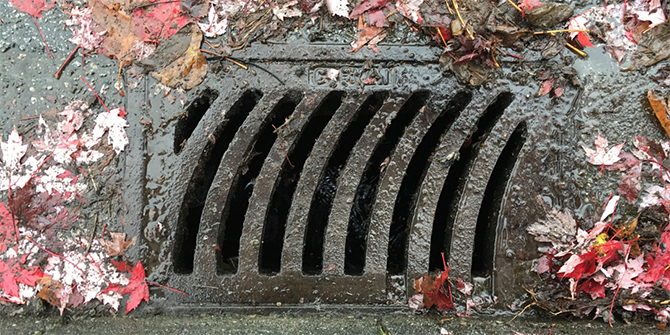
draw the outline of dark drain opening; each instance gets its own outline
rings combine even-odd
[[[202,153],[191,178],[188,189],[185,195],[177,224],[182,229],[176,236],[173,258],[176,273],[191,273],[193,269],[194,256],[199,225],[207,194],[212,183],[217,169],[225,152],[237,131],[249,113],[255,106],[262,95],[261,91],[251,90],[245,92],[233,105],[226,115],[227,121],[219,125],[211,135]]]
[[[380,165],[389,157],[395,148],[406,128],[414,118],[419,111],[426,103],[430,95],[428,91],[421,91],[412,94],[405,104],[400,108],[371,157],[368,163],[357,188],[349,218],[345,250],[345,261],[344,270],[347,275],[362,275],[365,265],[366,243],[369,226],[369,219],[370,211],[374,202],[376,191],[381,173]]]
[[[311,152],[317,139],[340,106],[345,95],[342,91],[330,92],[311,116],[293,149],[288,154],[293,166],[285,161],[282,167],[282,172],[270,201],[270,209],[264,226],[262,243],[260,247],[259,264],[259,272],[267,274],[280,272],[281,257],[287,218],[295,189],[307,158]]]
[[[515,166],[521,150],[526,140],[526,122],[521,122],[516,128],[512,134],[500,155],[492,172],[487,186],[485,192],[477,222],[474,245],[471,276],[484,277],[492,274],[494,266],[494,257],[496,234],[498,221],[503,198],[512,172]]]
[[[302,92],[292,91],[282,98],[266,117],[258,132],[254,135],[257,139],[253,143],[245,160],[245,164],[240,164],[239,170],[232,185],[231,192],[228,196],[227,203],[222,213],[221,224],[218,238],[217,267],[219,273],[233,273],[237,272],[239,253],[240,240],[242,228],[250,197],[253,191],[255,181],[270,150],[276,139],[276,135],[272,126],[282,124],[287,117],[292,114],[296,107],[303,97]]]
[[[208,89],[204,90],[198,98],[193,101],[186,111],[184,116],[179,120],[175,128],[174,147],[174,153],[179,154],[183,149],[184,145],[195,129],[204,115],[211,105],[218,97],[219,93],[209,87]]]
[[[468,92],[459,92],[449,103],[431,126],[421,141],[409,163],[396,199],[392,220],[388,250],[387,271],[394,275],[403,273],[406,267],[407,261],[406,251],[407,247],[407,239],[409,226],[408,222],[413,215],[417,191],[422,183],[433,154],[442,138],[472,98],[472,94]]]
[[[459,151],[459,156],[452,163],[439,198],[433,224],[429,265],[429,270],[444,270],[441,252],[445,253],[445,259],[449,259],[453,227],[459,202],[472,164],[477,155],[479,148],[514,98],[512,93],[506,92],[497,96],[495,101],[486,109],[474,128],[474,132],[465,142]]]
[[[320,180],[311,203],[308,218],[304,243],[302,271],[306,274],[317,275],[321,273],[322,269],[324,234],[337,188],[337,183],[340,172],[347,160],[352,149],[363,133],[367,125],[388,97],[388,92],[375,92],[368,97],[357,111],[354,117],[340,137],[337,146],[328,161],[326,169]]]

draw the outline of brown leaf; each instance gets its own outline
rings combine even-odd
[[[667,115],[668,111],[668,107],[666,102],[664,98],[660,96],[660,92],[652,90],[648,90],[648,99],[651,106],[657,118],[661,124],[667,135],[670,136],[670,122]]]
[[[200,84],[204,79],[207,73],[207,61],[200,50],[200,46],[202,42],[202,32],[196,24],[190,23],[182,28],[175,36],[182,35],[182,29],[190,33],[190,43],[187,49],[174,61],[164,67],[152,73],[153,76],[166,86],[188,90]]]
[[[92,10],[91,15],[92,19],[107,31],[108,35],[103,41],[101,45],[101,49],[106,56],[118,59],[120,68],[131,64],[137,53],[133,50],[137,42],[142,42],[141,38],[133,33],[134,26],[131,15],[124,13],[118,3],[109,7],[98,1],[91,1],[91,5]]]
[[[360,16],[357,27],[357,40],[351,43],[352,49],[348,52],[356,52],[365,45],[378,35],[384,31],[384,27],[370,26],[366,24],[364,16]]]
[[[50,304],[54,306],[60,306],[60,300],[57,295],[57,291],[63,288],[63,285],[59,282],[52,279],[52,276],[45,276],[37,280],[38,284],[42,285],[42,289],[37,293],[38,297],[39,297],[46,301]]]
[[[126,240],[126,233],[118,233],[110,232],[111,237],[112,235],[112,240],[101,240],[101,243],[104,249],[108,252],[110,257],[114,257],[120,255],[124,255],[124,253],[128,248],[130,246],[134,244],[137,236],[132,237],[130,240]]]

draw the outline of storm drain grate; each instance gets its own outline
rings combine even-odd
[[[145,256],[151,278],[189,293],[190,297],[169,296],[180,302],[251,302],[402,303],[413,293],[412,280],[443,267],[441,253],[445,254],[453,275],[477,283],[478,294],[511,298],[512,287],[496,285],[515,278],[515,268],[523,263],[523,240],[519,223],[528,217],[521,209],[548,183],[538,180],[551,173],[537,162],[558,161],[560,154],[544,150],[562,136],[555,126],[569,117],[570,105],[535,96],[536,89],[502,79],[487,87],[474,88],[461,85],[451,77],[443,77],[429,48],[413,48],[410,56],[399,47],[389,47],[370,60],[363,53],[345,57],[341,46],[318,49],[296,48],[277,53],[268,63],[262,49],[252,49],[234,55],[247,62],[262,64],[265,71],[244,71],[221,63],[219,76],[211,75],[180,114],[169,122],[175,133],[147,138],[148,158],[145,184],[144,236],[147,249]],[[151,154],[152,143],[174,143],[168,152]],[[168,192],[154,193],[158,174]],[[568,92],[564,100],[574,99],[575,92]],[[146,216],[148,207],[160,213]],[[520,192],[517,185],[523,185],[527,192]],[[158,221],[163,229],[156,233]]]

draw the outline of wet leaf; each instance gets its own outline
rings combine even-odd
[[[554,82],[553,78],[551,78],[544,81],[543,82],[540,89],[538,93],[540,96],[548,94],[551,90],[553,86]]]
[[[61,300],[58,296],[60,290],[64,287],[61,283],[56,280],[52,280],[52,276],[44,276],[36,282],[41,285],[42,289],[37,294],[40,298],[44,300],[50,304],[57,307],[61,305]]]
[[[56,0],[46,1],[48,0],[8,0],[12,4],[15,9],[21,11],[30,15],[36,18],[40,18],[42,16],[42,12],[50,9],[56,2]]]
[[[629,170],[622,178],[618,190],[618,194],[623,196],[632,204],[634,204],[638,196],[639,191],[641,188],[640,179],[641,169],[642,165],[637,165]]]
[[[189,45],[185,52],[173,62],[161,69],[158,69],[151,74],[163,84],[170,87],[188,90],[200,84],[204,79],[207,73],[207,61],[200,50],[200,46],[202,42],[202,33],[198,27],[194,24],[189,24],[181,29],[188,33],[185,35],[177,34],[174,36],[185,36],[190,39]]]
[[[128,248],[135,243],[137,236],[135,236],[129,240],[126,240],[126,233],[121,233],[109,232],[113,240],[100,240],[103,247],[108,253],[110,257],[114,257],[119,255],[123,255]]]
[[[352,19],[356,19],[360,15],[372,9],[376,9],[381,8],[387,4],[390,0],[364,0],[352,10],[349,16]]]
[[[615,163],[621,159],[619,156],[624,143],[615,146],[608,150],[608,143],[607,139],[599,133],[597,137],[594,141],[595,142],[596,150],[583,146],[582,147],[586,155],[590,158],[589,163],[600,166],[607,165],[611,165]]]
[[[186,17],[181,15],[181,6],[180,1],[149,0],[149,2],[140,7],[136,7],[132,12],[133,26],[133,33],[141,38],[145,41],[150,42],[168,38],[176,33],[178,30],[189,22]]]
[[[8,137],[6,142],[0,142],[0,147],[3,155],[2,159],[5,164],[6,168],[11,171],[17,167],[20,159],[25,155],[28,145],[22,145],[22,138],[18,134],[18,133],[15,127]]]
[[[326,0],[326,4],[329,12],[334,16],[336,15],[340,16],[347,17],[349,16],[348,11],[348,0]]]
[[[573,217],[567,209],[561,212],[556,208],[549,209],[544,203],[541,196],[537,196],[537,203],[545,210],[546,215],[546,219],[541,219],[529,226],[527,230],[530,234],[535,236],[535,240],[541,242],[551,242],[555,247],[564,246],[570,243],[574,238],[577,232],[577,223]]]
[[[357,40],[351,43],[352,49],[348,52],[356,52],[365,45],[371,42],[372,40],[383,32],[384,32],[384,28],[380,27],[367,25],[365,21],[365,18],[361,16],[359,19],[357,27]]]
[[[538,0],[522,0],[518,5],[518,7],[523,9],[524,11],[528,11],[536,7],[538,7],[542,5]]]
[[[133,32],[135,26],[132,17],[119,10],[119,6],[114,6],[110,8],[98,1],[91,1],[91,16],[94,21],[106,30],[108,34],[101,44],[101,49],[106,56],[117,59],[121,68],[131,64],[133,60],[142,54],[142,39]]]
[[[573,9],[566,5],[543,4],[527,11],[525,17],[528,23],[533,26],[544,29],[549,29],[566,20],[571,17],[573,13]]]
[[[208,9],[210,6],[210,1],[206,0],[181,0],[181,4],[182,10],[186,10],[196,17],[202,17],[208,14]]]
[[[665,131],[670,138],[670,121],[668,118],[668,107],[667,103],[665,99],[660,92],[653,90],[649,90],[647,94],[649,102],[654,113],[656,117]]]
[[[214,37],[224,34],[227,28],[228,22],[227,17],[223,17],[220,21],[218,13],[214,4],[212,4],[208,13],[208,18],[209,24],[198,23],[206,37]],[[159,48],[161,47],[159,44]]]

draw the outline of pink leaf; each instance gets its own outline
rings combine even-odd
[[[329,12],[334,16],[336,15],[345,17],[349,17],[348,10],[348,0],[326,0],[326,4]]]
[[[588,162],[594,165],[601,166],[603,165],[608,166],[613,164],[620,160],[619,156],[622,148],[625,142],[608,149],[608,143],[606,138],[599,133],[595,141],[596,150],[583,146],[582,147],[585,152],[586,156],[590,158]]]
[[[23,145],[22,140],[15,127],[8,137],[6,143],[4,142],[0,143],[0,145],[3,155],[3,160],[6,167],[10,170],[14,170],[18,164],[21,158],[25,155],[28,145]]]

